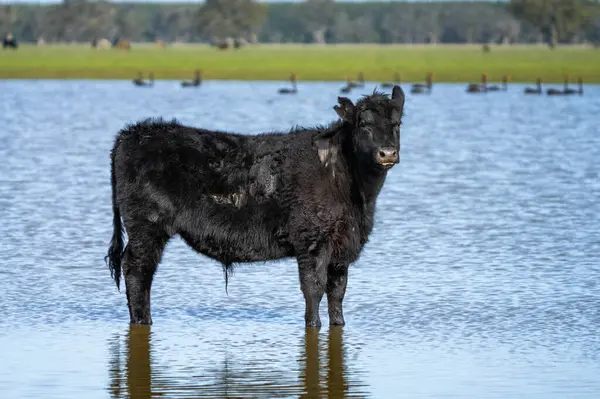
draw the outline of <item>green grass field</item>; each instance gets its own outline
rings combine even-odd
[[[469,45],[326,45],[256,45],[237,50],[222,51],[203,45],[174,45],[163,48],[150,44],[133,44],[131,51],[111,49],[94,49],[86,45],[51,45],[43,46],[23,45],[16,51],[0,51],[0,79],[20,78],[85,79],[133,79],[140,70],[146,76],[149,71],[153,71],[156,79],[191,79],[194,68],[202,68],[205,79],[284,80],[294,71],[300,80],[342,81],[348,77],[355,78],[358,72],[363,71],[367,81],[389,81],[395,71],[400,73],[402,81],[422,81],[427,71],[433,71],[435,82],[456,82],[479,81],[482,72],[487,72],[490,81],[500,81],[502,74],[509,74],[511,82],[533,82],[538,76],[545,82],[562,82],[564,74],[569,74],[572,81],[581,76],[586,83],[600,83],[600,50],[582,46],[563,46],[551,51],[546,46],[492,46],[490,53],[483,53],[481,46]]]

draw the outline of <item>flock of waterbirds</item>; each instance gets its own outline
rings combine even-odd
[[[144,81],[143,76],[141,72],[139,72],[138,77],[133,80],[133,85],[141,87],[153,87],[154,83],[154,74],[150,71],[148,81]],[[182,87],[199,87],[202,83],[202,73],[200,69],[196,69],[194,73],[194,79],[190,81],[182,81],[181,84]]]
[[[483,93],[508,90],[508,85],[509,75],[502,76],[502,86],[488,84],[488,73],[483,73],[481,77],[481,83],[468,83],[466,90],[467,93]],[[583,94],[583,80],[580,76],[578,79],[578,89],[573,89],[569,87],[569,76],[565,74],[563,89],[551,88],[546,89],[546,95],[564,95]],[[432,92],[433,80],[433,72],[427,72],[425,79],[425,83],[415,83],[411,85],[410,93],[414,94],[429,94]],[[349,93],[354,89],[365,88],[364,72],[360,72],[357,77],[357,81],[353,81],[348,78],[346,83],[340,90],[341,93]],[[294,94],[298,93],[296,73],[292,73],[289,78],[292,87],[287,87],[278,89],[278,94]],[[199,87],[202,83],[202,73],[200,69],[196,69],[194,73],[194,79],[190,81],[182,81],[180,86],[185,87]],[[141,71],[137,78],[133,80],[134,85],[144,87],[152,87],[154,84],[154,76],[152,72],[149,73],[149,80],[144,81]],[[526,87],[523,94],[543,94],[541,77],[536,80],[536,87]],[[390,88],[400,84],[400,75],[396,71],[391,82],[382,82],[378,87],[385,88]]]

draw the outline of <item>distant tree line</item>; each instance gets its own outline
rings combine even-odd
[[[600,17],[598,0],[515,0],[494,3],[486,2],[389,2],[337,3],[332,0],[308,0],[301,3],[259,3],[254,0],[207,0],[202,4],[147,4],[81,0],[66,0],[60,4],[44,5],[0,5],[0,33],[10,32],[21,42],[83,42],[103,38],[114,41],[117,37],[140,43],[161,40],[168,42],[205,42],[233,38],[272,43],[526,43],[543,42],[553,46],[558,43],[600,43]]]

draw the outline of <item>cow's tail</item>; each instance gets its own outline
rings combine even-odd
[[[111,182],[112,198],[113,220],[113,234],[105,261],[107,261],[111,276],[114,280],[119,291],[120,291],[121,263],[123,255],[123,230],[119,208],[117,202],[116,188],[115,161],[116,145],[111,154]]]
[[[233,264],[229,262],[227,262],[222,265],[222,267],[225,279],[225,286],[226,294],[228,294],[228,284],[229,280],[233,274],[234,268],[233,269]]]

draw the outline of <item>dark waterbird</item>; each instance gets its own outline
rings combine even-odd
[[[399,84],[400,84],[400,76],[398,72],[395,72],[393,76],[393,82],[383,82],[381,85],[382,88],[392,88],[394,85]]]
[[[292,73],[289,79],[292,85],[292,88],[282,88],[278,90],[279,95],[280,94],[296,94],[297,92],[297,86],[296,75]]]
[[[541,84],[542,82],[541,78],[537,78],[536,81],[536,88],[534,88],[528,87],[524,89],[524,93],[527,94],[542,94],[542,88]]]
[[[564,95],[570,95],[577,94],[582,95],[583,93],[583,81],[581,77],[578,78],[578,89],[572,89],[568,87],[568,78],[567,76],[565,83]]]
[[[552,95],[554,96],[563,95],[565,94],[563,90],[558,89],[554,88],[548,88],[546,92],[547,95]]]
[[[569,86],[569,75],[565,75],[564,78],[564,87],[563,94],[565,95],[569,95],[576,94],[578,90],[572,89]]]
[[[357,78],[358,83],[354,83],[355,86],[353,87],[358,88],[364,88],[365,85],[364,74],[363,72],[359,72],[358,75],[358,80]]]
[[[489,91],[507,91],[507,84],[509,76],[507,75],[503,75],[502,80],[502,86],[501,86],[496,85],[486,86],[486,90]]]
[[[430,94],[432,90],[432,79],[433,73],[429,72],[426,76],[426,82],[425,84],[419,83],[413,84],[411,87],[411,94],[422,94],[426,93]]]
[[[225,273],[226,285],[234,264],[294,257],[298,264],[301,289],[305,299],[305,323],[307,327],[320,327],[319,306],[323,295],[327,294],[330,325],[344,325],[342,303],[346,289],[349,266],[357,260],[373,228],[376,201],[389,170],[399,162],[400,128],[405,96],[401,88],[395,85],[390,96],[376,91],[353,104],[347,97],[340,97],[334,108],[340,119],[325,126],[294,129],[290,132],[255,135],[228,133],[185,126],[175,121],[147,120],[127,126],[118,133],[111,154],[111,181],[114,231],[106,258],[117,288],[123,271],[131,323],[152,324],[150,303],[152,279],[166,244],[173,236],[178,235],[194,250],[221,263]],[[124,232],[129,241],[124,248]]]
[[[154,82],[154,76],[152,72],[149,75],[149,81],[145,82],[143,79],[142,73],[140,71],[137,78],[133,80],[134,85],[142,87],[152,87]]]
[[[346,86],[342,87],[340,90],[341,93],[349,93],[352,89],[357,88],[362,88],[365,86],[364,75],[361,71],[359,74],[358,72],[358,84],[357,82],[353,82],[352,80],[348,78],[347,81]]]
[[[482,76],[482,83],[480,84],[470,83],[467,87],[466,91],[468,92],[466,93],[476,93],[487,92],[487,73],[483,73]]]
[[[355,83],[349,78],[347,78],[347,82],[345,86],[340,89],[340,92],[346,94],[351,92],[352,88],[356,87],[355,86]]]
[[[579,95],[583,95],[583,80],[580,76],[578,79],[578,87],[579,85],[578,93]]]
[[[181,84],[182,87],[198,87],[200,86],[202,82],[201,75],[201,70],[196,68],[195,72],[195,76],[194,80],[190,81],[182,81]]]
[[[577,92],[574,90],[569,88],[568,83],[569,85],[569,79],[568,75],[565,75],[564,77],[563,90],[558,89],[554,88],[550,88],[546,90],[547,95],[559,96],[575,94]]]
[[[569,80],[568,75],[565,75],[564,80],[563,90],[552,88],[548,89],[546,93],[549,95],[559,96],[562,95],[571,95],[576,94],[583,95],[583,82],[582,77],[578,78],[578,84],[579,88],[577,90],[569,88]]]

